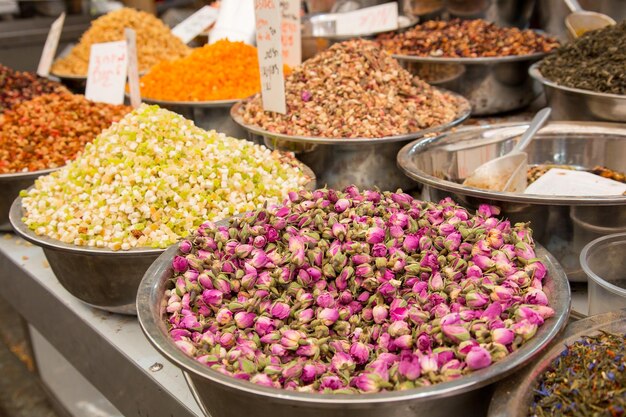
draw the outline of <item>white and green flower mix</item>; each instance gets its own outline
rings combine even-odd
[[[436,203],[419,201],[401,192],[359,191],[354,185],[341,192],[327,189],[291,192],[284,205],[272,205],[232,220],[226,227],[207,222],[179,245],[179,255],[172,260],[173,274],[165,297],[169,334],[178,347],[198,361],[223,374],[265,386],[308,392],[358,393],[408,389],[452,380],[501,360],[535,335],[539,326],[554,313],[542,288],[547,269],[536,256],[531,232],[523,222],[514,226],[493,216],[493,207],[483,206],[473,215],[449,199]]]
[[[37,180],[33,188],[21,193],[25,224],[37,233],[70,244],[126,250],[136,247],[166,248],[207,220],[217,220],[254,209],[264,204],[281,202],[290,190],[300,189],[310,180],[298,166],[293,157],[264,147],[196,127],[193,122],[157,106],[143,105],[99,135],[77,159],[60,170]]]

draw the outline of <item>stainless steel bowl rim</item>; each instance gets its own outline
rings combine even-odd
[[[570,307],[570,288],[564,272],[556,259],[542,247],[537,244],[536,250],[537,256],[546,262],[554,287],[550,295],[551,301],[550,305],[555,311],[555,315],[544,324],[530,341],[501,361],[456,380],[411,390],[366,394],[318,394],[294,392],[282,389],[265,387],[224,375],[200,363],[182,352],[174,343],[168,335],[161,331],[160,318],[153,317],[147,304],[154,289],[160,284],[164,274],[171,274],[171,261],[178,251],[177,245],[168,248],[152,265],[145,274],[139,287],[137,298],[137,308],[139,324],[150,343],[168,359],[184,371],[234,389],[269,398],[278,398],[282,400],[303,403],[311,402],[320,404],[357,405],[413,400],[442,398],[483,387],[511,373],[540,352],[562,329],[567,323]]]
[[[54,168],[50,168],[42,170],[35,171],[21,172],[10,173],[4,174],[0,174],[0,181],[6,181],[23,179],[27,179],[31,177],[36,178],[40,176],[46,175],[58,170],[63,167],[58,167]]]
[[[432,138],[419,139],[404,146],[398,154],[398,165],[405,174],[414,180],[436,188],[485,199],[521,203],[531,203],[549,205],[626,205],[626,196],[592,196],[588,197],[578,196],[555,196],[504,192],[490,191],[467,186],[430,175],[416,168],[411,157],[412,154],[428,147],[451,135],[455,135],[474,131],[478,132],[490,129],[502,129],[516,127],[527,126],[528,122],[510,122],[490,125],[465,127],[452,132],[447,132]],[[590,122],[552,122],[538,132],[538,136],[542,133],[558,133],[558,129],[564,129],[576,127],[606,129],[616,134],[626,135],[626,129],[620,123]],[[592,132],[579,132],[589,134]]]
[[[321,35],[316,36],[312,35],[304,34],[304,29],[302,32],[301,39],[304,40],[327,39],[328,40],[338,42],[348,40],[355,38],[364,37],[364,38],[371,37],[384,33],[404,30],[418,23],[419,19],[401,15],[398,18],[398,28],[390,30],[386,30],[357,34],[349,34],[339,35],[335,34]],[[406,24],[401,24],[404,21],[403,17],[409,20]],[[314,18],[317,16],[324,15],[324,13],[310,17]]]
[[[616,238],[621,238],[626,244],[626,232],[621,232],[603,236],[592,241],[585,245],[580,254],[580,264],[586,275],[597,284],[601,286],[615,294],[626,297],[626,289],[617,286],[605,280],[589,268],[586,259],[589,252],[591,250],[596,246],[601,244],[608,240],[612,240]]]
[[[158,105],[162,107],[173,106],[181,106],[195,108],[228,108],[243,99],[216,100],[212,101],[174,101],[155,99],[141,96],[142,102],[153,105]]]
[[[461,123],[469,117],[471,111],[471,107],[468,100],[457,94],[440,88],[436,88],[439,90],[460,99],[462,104],[459,107],[455,119],[447,123],[418,131],[402,135],[384,137],[380,138],[329,138],[300,136],[296,136],[278,133],[268,131],[256,126],[244,123],[239,111],[244,102],[239,102],[232,107],[230,113],[234,121],[243,128],[252,133],[257,135],[296,142],[303,143],[334,145],[367,144],[374,144],[398,142],[412,140],[423,136],[427,134],[446,130]]]
[[[626,103],[626,95],[612,94],[608,93],[596,92],[591,90],[587,90],[569,87],[558,84],[544,77],[539,70],[539,66],[542,62],[538,62],[529,67],[529,74],[530,76],[543,84],[556,89],[584,95],[610,99],[624,100]]]
[[[60,74],[52,72],[50,72],[50,76],[56,77],[62,80],[77,80],[86,81],[87,79],[87,75],[78,75],[64,74]]]
[[[429,56],[429,57],[413,55],[392,54],[391,56],[396,59],[401,61],[445,64],[461,64],[465,65],[469,64],[482,65],[489,65],[534,60],[538,60],[549,54],[541,51],[533,54],[490,57],[440,57]]]

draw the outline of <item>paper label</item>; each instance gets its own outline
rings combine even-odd
[[[587,172],[557,168],[552,168],[534,182],[528,186],[524,192],[527,194],[552,195],[569,196],[614,196],[626,193],[626,184]]]
[[[64,23],[65,13],[63,13],[51,25],[38,65],[37,74],[42,77],[46,77],[49,75],[51,66],[55,56]]]
[[[279,0],[255,0],[256,35],[261,82],[263,107],[265,111],[272,111],[284,114],[286,113],[286,103],[284,82],[282,49],[281,38],[281,19],[282,19]]]
[[[139,77],[136,42],[136,34],[134,30],[126,27],[125,32],[125,37],[127,46],[128,58],[128,80],[130,95],[130,100],[132,108],[138,108],[141,104],[141,99],[139,83]]]
[[[128,62],[127,45],[125,41],[112,42],[95,44],[91,45],[87,80],[85,93],[85,97],[92,101],[114,104],[123,104]]]
[[[355,35],[394,30],[398,28],[398,3],[392,2],[376,6],[365,8],[350,12],[336,14],[336,35]]]
[[[286,65],[293,67],[300,65],[302,60],[301,31],[300,0],[280,0],[280,4],[282,16],[281,30],[282,52],[283,60]]]
[[[209,6],[204,6],[172,29],[173,34],[181,39],[184,43],[188,43],[210,26],[215,22],[219,13],[219,9]]]

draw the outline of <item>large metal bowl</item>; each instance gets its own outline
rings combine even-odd
[[[556,120],[580,120],[626,122],[626,95],[611,94],[595,92],[588,90],[573,88],[560,85],[545,78],[538,69],[539,63],[536,63],[529,68],[529,72],[530,76],[542,84],[549,104],[553,110],[552,117]]]
[[[338,189],[353,184],[361,188],[377,187],[383,190],[394,190],[401,188],[406,191],[415,188],[415,184],[406,178],[397,167],[396,156],[401,147],[410,141],[435,132],[442,132],[460,123],[469,117],[470,109],[469,103],[464,98],[454,95],[459,99],[461,104],[454,120],[446,124],[404,135],[378,138],[329,138],[294,136],[275,133],[244,123],[240,114],[241,102],[231,108],[232,119],[248,131],[250,140],[264,144],[272,149],[294,152],[297,158],[313,169],[318,179],[319,184]]]
[[[561,354],[565,346],[573,343],[584,336],[596,334],[601,331],[606,331],[621,334],[626,333],[626,310],[619,310],[608,313],[592,316],[568,325],[564,333],[554,340],[547,349],[528,366],[522,370],[498,385],[491,402],[488,417],[527,417],[529,409],[539,377],[552,362]]]
[[[320,417],[376,417],[383,416],[394,417],[423,416],[434,417],[458,415],[468,416],[484,416],[491,391],[489,385],[524,365],[543,349],[561,330],[567,322],[570,303],[570,291],[566,276],[556,260],[543,248],[537,247],[537,255],[546,265],[548,272],[544,288],[551,306],[555,309],[555,316],[547,320],[530,341],[501,361],[457,380],[412,390],[370,394],[341,395],[337,394],[311,394],[264,387],[224,375],[200,363],[183,353],[175,344],[167,332],[165,315],[166,300],[164,294],[172,274],[171,261],[178,252],[177,245],[167,249],[147,271],[140,285],[137,298],[137,307],[139,322],[147,338],[165,357],[188,374],[187,378],[201,406],[213,417],[270,417]]]
[[[94,248],[64,243],[60,241],[36,234],[22,222],[23,211],[20,196],[11,205],[9,217],[12,227],[20,237],[42,248],[50,266],[59,281],[67,291],[77,298],[93,307],[116,313],[136,315],[135,304],[138,286],[146,270],[164,251],[164,249],[142,248],[134,248],[127,251],[114,251],[107,248]],[[315,173],[304,164],[298,164],[311,180],[303,187],[312,191],[316,186]]]
[[[215,130],[235,138],[242,138],[246,136],[246,131],[233,121],[230,115],[230,108],[240,100],[199,101],[195,102],[161,100],[144,97],[141,98],[143,102],[149,104],[155,104],[179,114],[188,119],[193,121],[197,126],[207,130]]]
[[[530,66],[544,57],[546,53],[537,53],[528,55],[497,57],[467,58],[422,57],[418,56],[393,54],[392,56],[396,59],[408,70],[414,74],[423,77],[427,82],[456,92],[465,97],[470,101],[472,108],[472,115],[477,116],[491,115],[519,109],[525,107],[538,97],[542,88],[532,79],[528,73]]]
[[[28,188],[33,185],[34,181],[39,177],[51,173],[59,168],[53,168],[45,170],[7,174],[0,174],[0,232],[5,232],[13,230],[9,221],[9,214],[12,202],[19,196],[20,191]]]
[[[50,73],[50,78],[56,81],[60,82],[64,85],[72,92],[76,94],[84,94],[85,92],[87,77],[86,75],[66,75],[62,74]]]
[[[476,167],[498,156],[508,153],[528,126],[528,123],[506,123],[461,129],[456,132],[406,145],[398,154],[398,164],[408,177],[422,184],[433,200],[449,197],[469,208],[475,209],[481,204],[491,204],[501,207],[501,216],[510,218],[512,222],[531,222],[535,238],[560,260],[571,281],[586,281],[586,276],[580,267],[579,254],[585,243],[583,236],[589,235],[586,229],[613,231],[626,227],[626,196],[586,197],[560,196],[547,196],[489,191],[465,186],[460,184]],[[566,164],[584,168],[591,168],[596,165],[603,165],[622,172],[626,171],[626,127],[616,124],[585,122],[559,122],[551,124],[539,131],[527,149],[530,164]]]

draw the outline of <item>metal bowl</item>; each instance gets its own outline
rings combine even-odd
[[[311,394],[264,387],[224,375],[200,363],[183,353],[175,344],[168,334],[165,321],[165,291],[172,273],[171,262],[179,249],[174,246],[167,249],[146,273],[140,285],[137,298],[137,307],[139,322],[147,338],[167,359],[183,370],[200,405],[213,417],[263,417],[271,415],[277,417],[317,417],[321,416],[362,417],[388,416],[392,417],[421,416],[437,417],[454,415],[481,416],[485,414],[490,392],[488,385],[502,378],[525,364],[546,346],[561,330],[567,322],[570,303],[570,291],[566,276],[556,260],[543,248],[537,246],[537,255],[546,265],[549,274],[545,281],[545,290],[551,305],[555,310],[555,316],[547,320],[530,341],[501,361],[457,380],[412,390],[367,394],[342,395],[336,394]]]
[[[19,196],[20,191],[28,188],[33,185],[34,181],[39,177],[50,173],[60,168],[54,168],[50,169],[30,172],[25,172],[6,174],[0,174],[0,232],[7,232],[13,230],[9,221],[9,214],[12,202]]]
[[[57,80],[67,87],[71,92],[78,94],[84,94],[85,92],[87,77],[86,75],[67,75],[52,73],[50,73],[51,78],[56,81]]]
[[[535,238],[557,257],[572,281],[586,281],[586,276],[580,267],[579,252],[586,242],[573,243],[581,240],[582,232],[572,219],[571,212],[592,225],[602,225],[607,231],[626,227],[626,196],[586,197],[560,196],[547,196],[489,191],[461,185],[462,181],[482,163],[509,152],[527,127],[528,123],[506,123],[489,126],[467,128],[433,138],[408,144],[398,153],[398,164],[407,176],[422,184],[433,200],[449,197],[469,208],[475,209],[481,204],[491,204],[501,207],[501,216],[509,218],[513,222],[531,222]],[[558,122],[548,125],[538,133],[527,149],[530,164],[566,164],[584,168],[591,168],[596,165],[603,165],[622,172],[626,171],[626,127],[616,124],[588,122],[584,123]]]
[[[392,54],[407,70],[418,76],[427,75],[424,81],[454,91],[467,98],[471,102],[473,116],[486,116],[515,110],[525,107],[538,97],[541,91],[539,84],[532,79],[528,73],[530,66],[544,57],[546,53],[537,53],[527,55],[496,57],[464,58],[424,57],[419,56]]]
[[[595,92],[588,90],[579,89],[559,85],[543,77],[538,67],[540,63],[536,63],[529,68],[529,72],[530,76],[542,84],[548,101],[549,106],[553,108],[552,118],[558,120],[580,120],[626,122],[626,95],[611,94]]]
[[[142,97],[142,101],[147,104],[155,104],[179,114],[188,119],[193,121],[197,126],[207,130],[215,130],[235,138],[242,138],[246,136],[246,131],[233,121],[230,115],[230,108],[240,100],[199,101],[193,102],[160,100],[150,98]]]
[[[404,135],[379,138],[329,138],[294,136],[274,133],[244,123],[240,114],[241,102],[231,108],[231,115],[234,121],[247,130],[250,140],[264,144],[272,149],[294,152],[297,158],[312,168],[317,176],[319,184],[333,188],[340,189],[352,184],[362,188],[378,187],[383,190],[394,190],[401,188],[406,191],[415,188],[415,184],[406,178],[398,168],[396,162],[396,154],[407,142],[435,132],[442,132],[464,121],[470,114],[469,103],[463,98],[453,94],[461,101],[455,120],[445,124]]]
[[[554,340],[547,349],[528,366],[522,370],[498,385],[491,402],[488,417],[526,417],[533,398],[533,391],[537,386],[537,381],[539,377],[546,369],[562,352],[565,344],[571,344],[584,336],[596,334],[601,331],[606,331],[621,334],[626,333],[626,310],[619,310],[608,313],[592,316],[568,325],[564,333]]]
[[[20,196],[11,205],[9,216],[10,222],[17,235],[42,248],[50,266],[59,281],[67,291],[77,298],[93,307],[116,313],[136,315],[135,303],[139,284],[143,275],[150,265],[163,253],[165,249],[141,248],[134,248],[127,251],[114,251],[107,248],[94,248],[64,243],[60,241],[36,234],[22,222],[23,211]],[[311,180],[303,187],[309,190],[315,189],[316,185],[315,173],[304,164],[297,163]]]

